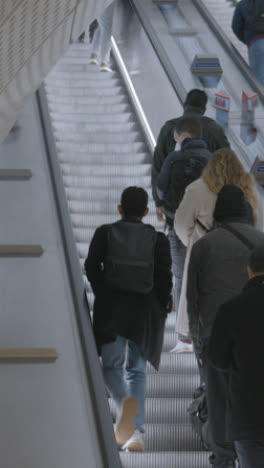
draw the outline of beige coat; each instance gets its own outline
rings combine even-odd
[[[216,199],[216,195],[211,192],[201,177],[187,187],[183,199],[178,208],[175,215],[174,226],[176,233],[180,239],[187,248],[186,256],[183,275],[181,294],[180,298],[176,324],[176,332],[185,335],[189,333],[187,310],[186,290],[187,286],[187,276],[189,260],[192,247],[194,243],[207,233],[205,230],[198,225],[197,219],[208,229],[212,228],[213,220],[213,215]],[[263,231],[263,211],[262,202],[259,196],[258,201],[259,201],[256,216],[257,221],[256,228]]]

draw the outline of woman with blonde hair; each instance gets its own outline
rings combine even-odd
[[[178,236],[182,242],[187,248],[179,306],[176,324],[176,332],[186,337],[189,336],[189,331],[187,311],[186,291],[187,283],[187,273],[190,255],[193,244],[210,230],[213,224],[213,213],[217,196],[222,187],[227,184],[236,185],[243,191],[245,197],[253,209],[254,224],[257,229],[263,230],[263,213],[262,203],[257,191],[253,176],[246,171],[234,151],[228,148],[223,148],[214,152],[203,171],[201,177],[192,183],[186,188],[184,196],[176,212],[174,222],[174,228]],[[190,351],[192,348],[179,339],[178,343],[172,352],[183,352]]]

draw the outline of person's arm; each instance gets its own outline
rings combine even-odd
[[[215,322],[213,326],[212,333],[210,340],[209,349],[209,359],[212,365],[219,370],[226,371],[229,369],[232,361],[232,349],[233,345],[232,334],[232,315],[233,311],[229,304],[223,304],[219,309]]]
[[[172,288],[172,281],[171,264],[172,266],[170,247],[169,242],[166,236],[162,233],[158,232],[157,235],[157,239],[155,248],[154,269],[154,286],[158,299],[162,306],[166,309],[170,301]],[[168,312],[171,310],[167,310]]]
[[[153,197],[156,207],[162,206],[162,202],[159,197],[157,193],[156,186],[157,179],[159,175],[165,160],[175,145],[173,138],[173,131],[172,133],[173,125],[173,120],[165,123],[161,129],[159,134],[154,152],[153,158],[151,180]]]
[[[168,155],[163,165],[160,173],[157,179],[157,183],[156,187],[159,198],[161,200],[161,204],[162,204],[169,186],[171,170],[172,161],[175,159],[175,152],[173,152]]]
[[[190,238],[194,230],[197,217],[197,207],[196,205],[199,200],[195,198],[195,194],[193,190],[192,183],[186,188],[184,196],[179,206],[176,211],[174,221],[174,228],[177,235],[185,246],[187,246]]]
[[[106,226],[101,226],[96,230],[94,235],[91,241],[87,258],[84,265],[87,278],[91,284],[93,291],[95,295],[99,292],[104,282],[104,277],[103,270],[102,266],[105,259],[107,242],[107,237]]]
[[[235,9],[235,10],[232,21],[232,29],[234,33],[241,42],[245,43],[244,37],[245,19],[243,14],[242,13],[241,6],[242,5],[238,4]]]

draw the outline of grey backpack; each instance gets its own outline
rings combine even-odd
[[[144,294],[148,294],[153,288],[154,282],[154,252],[157,234],[153,227],[139,222],[133,222],[121,221],[108,226],[107,256],[104,265],[104,275],[107,286],[114,290],[119,291],[132,292]]]

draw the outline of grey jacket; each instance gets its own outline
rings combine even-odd
[[[250,251],[248,247],[232,233],[221,227],[219,227],[209,233],[195,243],[192,249],[188,271],[187,294],[189,324],[192,337],[196,347],[200,340],[211,335],[212,328],[219,306],[239,293],[244,285],[247,281],[247,267]],[[228,223],[243,235],[252,243],[254,247],[264,242],[264,234],[248,224],[236,221]]]

